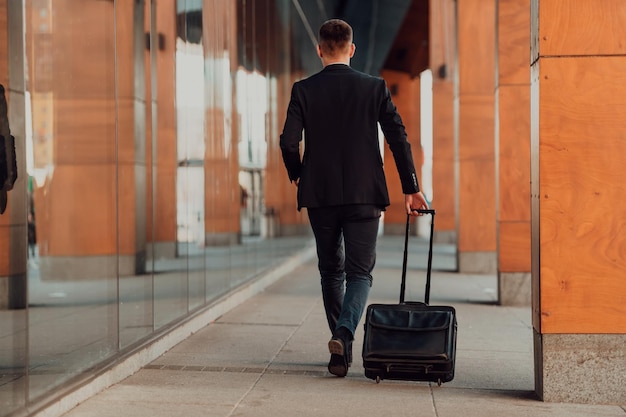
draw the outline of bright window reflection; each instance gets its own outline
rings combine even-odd
[[[261,168],[266,166],[267,145],[266,138],[266,120],[268,109],[268,96],[267,79],[257,72],[249,73],[241,69],[237,71],[236,81],[237,83],[237,103],[244,103],[240,108],[239,115],[240,119],[241,133],[239,144],[239,163],[241,167],[254,167]]]

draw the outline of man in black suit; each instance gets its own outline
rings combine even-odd
[[[405,211],[411,215],[418,215],[411,209],[428,209],[428,203],[420,191],[410,147],[405,129],[384,80],[354,70],[349,65],[356,48],[352,41],[352,28],[343,20],[333,19],[324,23],[319,30],[318,54],[324,67],[322,71],[293,85],[283,132],[280,138],[281,151],[290,181],[297,186],[298,210],[306,207],[316,242],[324,306],[332,337],[328,344],[331,357],[328,368],[332,374],[342,377],[346,375],[352,360],[352,343],[355,331],[365,309],[372,281],[380,214],[390,203],[379,145],[378,128],[379,122],[395,161],[405,196]],[[301,158],[300,149],[303,129],[305,134],[304,152]]]

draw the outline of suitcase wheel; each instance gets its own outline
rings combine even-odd
[[[376,383],[379,384],[381,380],[380,375],[377,375],[376,378]]]
[[[442,384],[441,378],[438,378],[437,383],[438,386],[440,387]]]

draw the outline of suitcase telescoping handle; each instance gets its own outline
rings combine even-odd
[[[427,272],[424,303],[428,305],[429,304],[432,261],[434,226],[435,209],[413,209],[411,210],[423,214],[429,214],[432,216],[431,221],[428,258]],[[400,296],[400,304],[404,303],[406,286],[406,276],[408,252],[409,227],[410,221],[410,215],[407,214],[407,218],[405,232],[404,252],[403,261],[402,276]]]

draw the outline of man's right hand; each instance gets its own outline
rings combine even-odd
[[[405,194],[405,205],[407,214],[414,216],[419,216],[424,215],[413,210],[420,209],[425,210],[429,209],[428,203],[425,197],[421,191],[413,194]]]

